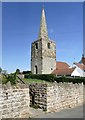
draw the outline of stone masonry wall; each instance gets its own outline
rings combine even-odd
[[[31,48],[31,70],[33,74],[36,74],[35,66],[37,66],[37,72],[38,70],[37,74],[48,74],[52,73],[53,70],[56,69],[56,43],[52,40],[39,39],[39,40],[33,42]],[[50,44],[50,48],[48,48],[48,42]],[[36,43],[38,46],[37,50],[36,48]]]
[[[47,111],[47,112],[51,112],[58,111],[62,109],[68,108],[72,108],[77,106],[81,104],[83,104],[83,91],[84,85],[82,84],[64,83],[48,83],[50,84],[42,83],[34,83],[29,85],[29,89],[28,87],[23,87],[23,86],[7,88],[6,86],[0,87],[0,117],[3,118],[24,118],[28,117],[29,113],[30,113],[29,108],[29,104],[33,104],[34,101],[34,105],[36,105],[40,108]],[[35,97],[33,98],[32,99],[32,94]],[[30,92],[30,97],[29,95]]]
[[[29,88],[19,88],[21,87],[17,88],[16,87],[14,88],[15,87],[11,88],[6,88],[6,86],[1,88],[0,89],[0,117],[3,118],[22,118],[26,117],[29,113],[29,105],[30,101],[29,94]]]
[[[83,104],[83,86],[84,88],[83,84],[79,84],[67,83],[55,83],[54,85],[47,87],[47,112],[51,112],[58,111],[62,109],[71,108],[73,108],[81,104]]]
[[[84,85],[82,84],[65,83],[59,83],[47,84],[49,85],[45,84],[37,83],[39,84],[31,84],[29,89],[31,89],[31,92],[34,92],[34,104],[39,106],[42,109],[48,111],[46,112],[51,112],[58,111],[62,109],[71,108],[75,107],[81,104],[83,104],[83,89]],[[32,104],[32,97],[30,97],[31,102]]]
[[[30,105],[33,105],[38,107],[44,110],[48,109],[47,108],[47,84],[41,83],[35,83],[37,84],[34,83],[29,85],[30,95]],[[33,97],[34,97],[34,98],[33,99]],[[33,102],[34,102],[34,103],[33,104]]]

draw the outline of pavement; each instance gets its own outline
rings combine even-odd
[[[40,109],[38,109],[30,108],[30,113],[31,113],[30,117],[33,118],[83,118],[83,105],[79,106],[75,108],[71,108],[62,110],[58,112],[51,113],[47,113],[43,111]]]

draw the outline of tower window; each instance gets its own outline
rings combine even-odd
[[[48,49],[50,49],[50,43],[47,44]]]
[[[38,49],[38,43],[36,43],[35,46],[36,49]]]
[[[36,65],[35,68],[35,74],[38,74],[38,69]]]

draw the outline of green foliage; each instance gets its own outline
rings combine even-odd
[[[82,83],[82,81],[85,85],[85,78],[83,77],[74,77],[76,78],[70,77],[57,77],[56,76],[55,81],[59,83],[60,82],[71,82],[75,84],[76,83]]]
[[[10,81],[11,85],[15,85],[17,80],[16,77],[16,73],[13,74],[5,75],[2,76],[2,84],[5,84]]]
[[[28,78],[30,79],[26,78],[21,79],[26,82],[25,83],[29,84],[30,83],[42,83],[42,81],[42,80],[38,79],[34,79]],[[47,82],[45,81],[43,81],[43,82]]]
[[[7,81],[7,82],[10,81],[12,85],[16,84],[16,74],[10,74],[9,76],[8,74]]]
[[[30,71],[23,71],[23,74],[26,74],[24,75],[28,74],[32,74],[32,72]]]
[[[20,70],[18,69],[16,69],[16,74],[19,74],[20,72]]]
[[[38,79],[45,80],[50,82],[54,82],[55,80],[55,75],[51,74],[27,74],[26,73],[25,78]]]
[[[2,70],[2,73],[5,75],[7,75],[7,70]]]
[[[0,74],[2,72],[2,68],[0,66]]]
[[[2,80],[2,84],[6,84],[8,81],[8,80],[5,75],[4,77],[3,75]]]
[[[55,75],[51,74],[27,74],[26,73],[25,78],[30,79],[30,78],[33,79],[37,79],[44,80],[50,82],[54,82],[55,81],[59,83],[60,82],[67,82],[78,83],[82,83],[82,81],[85,85],[85,77],[74,77],[76,78],[70,77],[63,77],[65,76],[61,77],[56,77]]]

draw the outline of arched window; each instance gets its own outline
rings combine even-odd
[[[36,65],[35,68],[35,74],[38,74],[38,69]]]
[[[50,49],[50,43],[47,44],[48,49]]]

